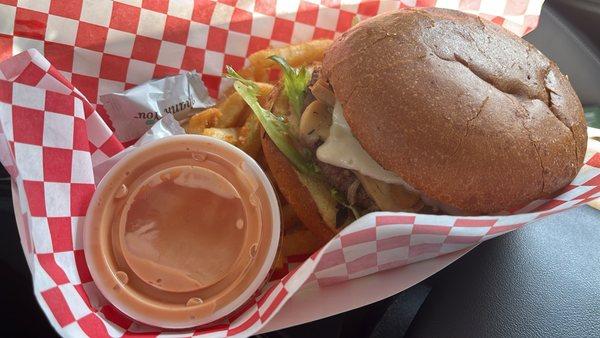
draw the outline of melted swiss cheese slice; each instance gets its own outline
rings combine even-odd
[[[343,110],[340,103],[336,101],[333,111],[332,120],[329,136],[321,146],[317,150],[316,154],[318,159],[323,162],[339,167],[357,171],[363,175],[391,184],[398,184],[408,186],[399,176],[390,171],[386,170],[373,159],[362,147],[358,141],[352,134],[348,124],[343,115]]]

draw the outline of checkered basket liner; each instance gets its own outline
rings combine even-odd
[[[276,0],[166,1],[156,0],[120,1],[0,0],[0,59],[6,59],[0,65],[0,159],[11,175],[18,194],[17,216],[25,227],[23,234],[24,250],[31,263],[35,295],[56,331],[65,336],[160,336],[169,332],[136,323],[119,312],[99,294],[88,271],[82,248],[82,227],[87,206],[95,188],[93,166],[124,149],[111,131],[98,97],[105,93],[121,91],[152,78],[196,69],[214,97],[230,84],[220,77],[225,65],[242,68],[249,54],[267,47],[333,36],[349,28],[354,16],[366,17],[395,8],[419,6],[436,6],[460,9],[480,15],[522,35],[536,27],[542,1],[451,0],[375,1],[290,1]],[[555,199],[534,202],[519,213],[510,216],[462,217],[379,212],[366,215],[346,228],[319,251],[302,261],[295,261],[291,270],[265,286],[252,301],[222,321],[188,331],[177,331],[178,336],[216,337],[247,336],[257,332],[307,281],[327,285],[427,259],[472,246],[548,215],[568,209],[600,197],[600,154],[591,154],[576,179]]]

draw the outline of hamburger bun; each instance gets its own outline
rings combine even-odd
[[[299,219],[309,230],[319,238],[326,242],[330,240],[338,231],[335,221],[337,211],[335,201],[331,199],[328,189],[313,185],[317,183],[309,179],[302,180],[302,175],[295,170],[288,160],[279,150],[267,135],[263,131],[262,140],[262,145],[266,161],[279,190],[291,206]]]
[[[395,173],[430,200],[465,214],[487,214],[514,209],[534,200],[552,195],[573,180],[582,165],[587,142],[586,127],[582,106],[567,78],[556,65],[530,44],[501,27],[477,17],[456,11],[440,9],[419,9],[390,12],[361,22],[335,40],[324,56],[321,75],[331,85],[353,134],[369,155],[384,168]]]
[[[291,206],[299,219],[310,231],[325,242],[329,241],[339,230],[336,226],[337,204],[330,192],[328,187],[321,182],[316,181],[297,172],[291,163],[271,140],[263,129],[261,133],[261,140],[263,153],[271,174],[277,185],[278,189]],[[288,107],[286,95],[280,95],[282,91],[280,84],[272,92],[267,106],[275,113],[287,113]]]

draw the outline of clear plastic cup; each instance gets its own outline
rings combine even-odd
[[[181,135],[161,139],[142,146],[128,154],[113,167],[100,183],[89,205],[84,228],[84,251],[91,274],[101,293],[119,310],[133,319],[146,324],[166,328],[185,328],[205,324],[226,316],[249,300],[265,281],[274,261],[280,238],[280,215],[276,194],[266,175],[254,160],[236,147],[217,139],[195,135]]]

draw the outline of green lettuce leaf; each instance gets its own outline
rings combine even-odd
[[[287,124],[285,118],[274,115],[268,110],[263,108],[258,101],[258,96],[259,88],[253,81],[245,79],[230,67],[226,66],[227,72],[226,77],[236,80],[234,84],[235,89],[252,110],[270,138],[278,148],[288,159],[298,171],[304,174],[315,176],[317,173],[316,167],[311,159],[300,152],[294,145],[289,134],[289,129]]]
[[[290,66],[285,59],[277,55],[271,55],[269,58],[278,64],[283,71],[284,87],[284,91],[288,98],[294,114],[298,117],[298,122],[302,111],[303,103],[305,96],[306,90],[312,74],[306,67],[295,68]]]

